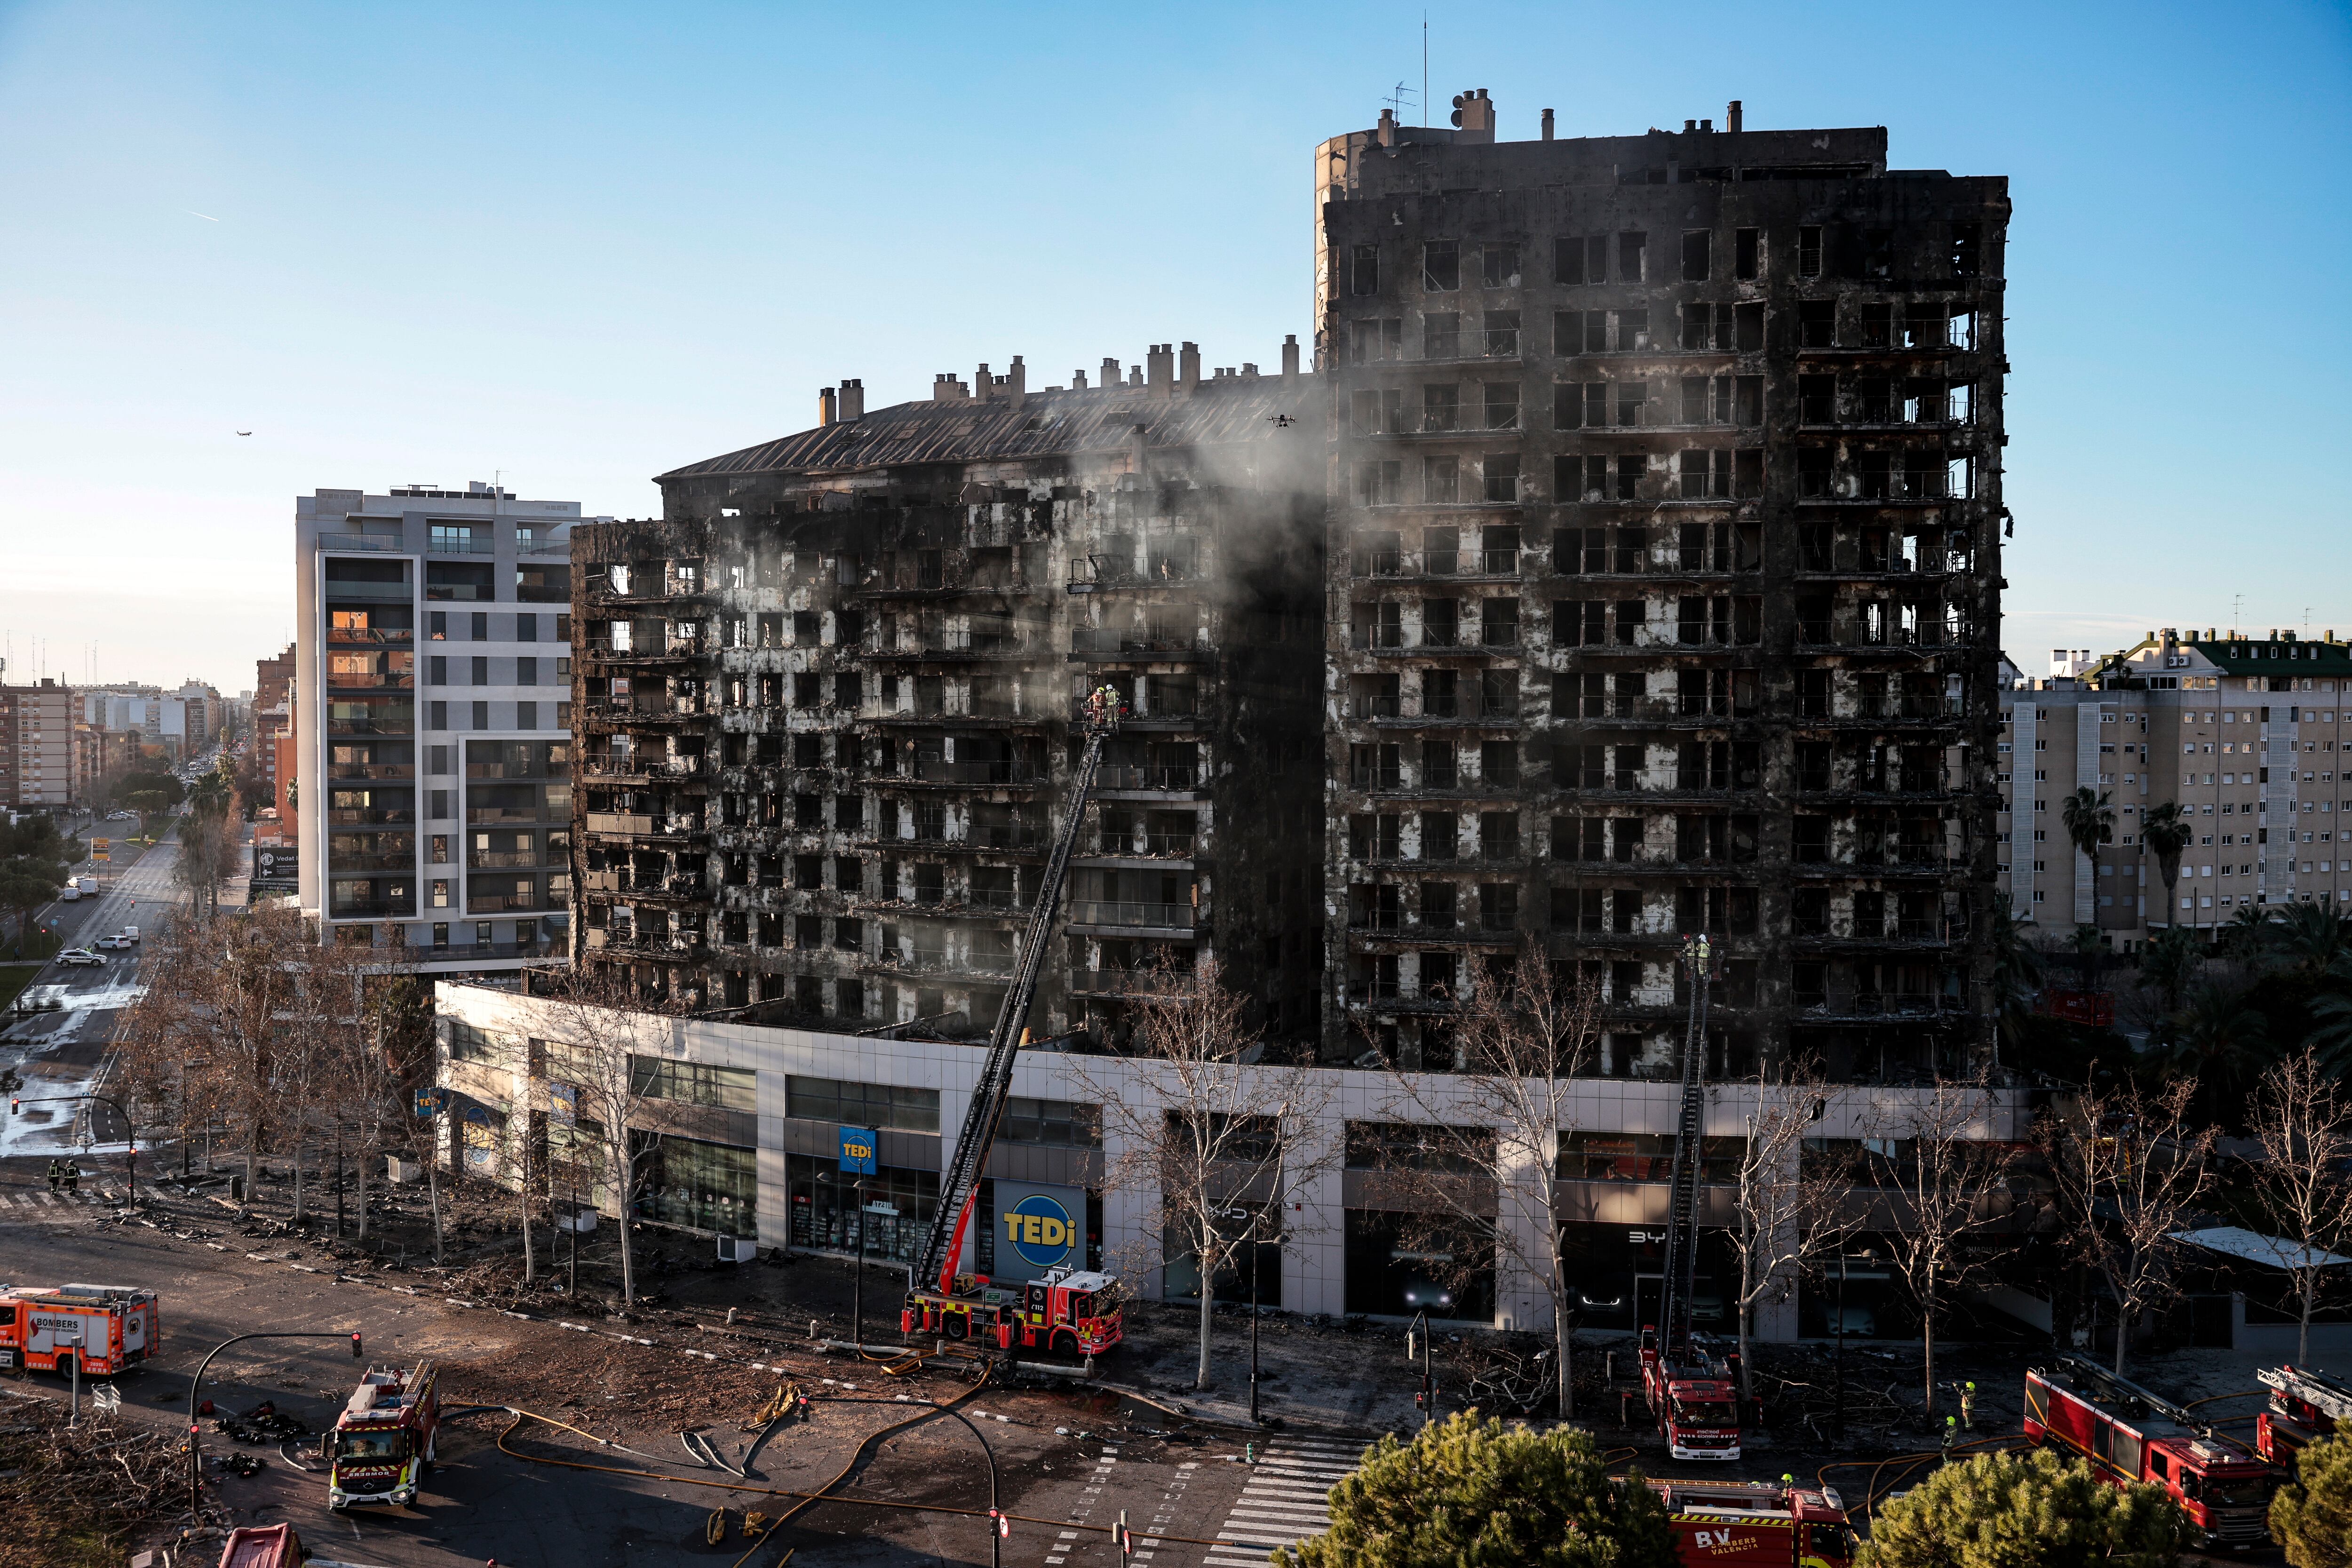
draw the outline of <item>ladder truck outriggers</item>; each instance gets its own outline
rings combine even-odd
[[[1692,1328],[1705,1093],[1704,1066],[1712,957],[1706,936],[1686,938],[1679,959],[1690,987],[1680,1096],[1672,1159],[1664,1268],[1658,1322],[1642,1326],[1640,1361],[1645,1401],[1672,1458],[1738,1460],[1742,1453],[1738,1386],[1739,1369],[1737,1352],[1717,1358],[1700,1343]]]
[[[2321,1371],[2288,1365],[2257,1370],[2256,1378],[2272,1391],[2268,1405],[2258,1415],[2256,1447],[2263,1458],[2273,1465],[2293,1471],[2300,1450],[2311,1442],[2341,1430],[2352,1431],[2352,1384]]]
[[[970,1341],[1001,1350],[1042,1349],[1088,1358],[1118,1343],[1123,1334],[1119,1283],[1114,1276],[1093,1270],[1050,1269],[1045,1279],[1011,1287],[961,1268],[982,1179],[1010,1093],[1015,1059],[1028,1035],[1025,1026],[1061,901],[1064,882],[1105,743],[1118,728],[1124,706],[1118,691],[1106,686],[1086,699],[1080,718],[1084,740],[1067,814],[1052,845],[1011,984],[1007,990],[939,1198],[934,1218],[914,1264],[902,1312],[902,1332]]]
[[[2037,1444],[2054,1445],[2087,1458],[2098,1474],[2117,1486],[2148,1484],[2167,1490],[2199,1532],[2205,1549],[2257,1547],[2269,1542],[2267,1518],[2273,1477],[2262,1458],[2243,1444],[2198,1422],[2189,1410],[2082,1357],[2064,1355],[2047,1367],[2027,1369],[2022,1429]]]

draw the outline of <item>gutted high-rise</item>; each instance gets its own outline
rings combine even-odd
[[[1692,121],[1679,132],[1557,141],[1499,142],[1484,91],[1463,95],[1452,132],[1392,124],[1329,140],[1318,152],[1317,356],[1330,394],[1326,1054],[1382,1051],[1434,1066],[1460,1001],[1528,942],[1601,989],[1608,1011],[1601,1071],[1639,1072],[1667,1061],[1682,1023],[1675,952],[1690,933],[1714,939],[1717,1071],[1794,1055],[1842,1077],[1899,1074],[1962,1057],[1985,1032],[1994,839],[1990,769],[1997,717],[2006,180],[1888,168],[1885,129],[1761,131]]]

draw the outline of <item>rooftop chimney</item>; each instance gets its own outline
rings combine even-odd
[[[987,402],[995,395],[993,389],[995,379],[992,374],[989,365],[983,362],[977,366],[972,384],[972,395],[976,401]]]
[[[862,419],[865,411],[862,378],[845,378],[840,384],[838,403],[838,416],[844,423]]]
[[[820,427],[827,427],[836,423],[836,393],[834,387],[821,388],[818,400],[818,424]]]
[[[1101,361],[1100,374],[1100,384],[1106,391],[1116,391],[1119,387],[1122,377],[1120,363],[1117,358],[1106,357]]]
[[[1015,355],[1008,369],[1004,383],[1013,408],[1018,412],[1025,404],[1025,368],[1022,355]]]
[[[1391,109],[1384,107],[1381,110],[1376,132],[1379,143],[1383,146],[1394,145],[1397,122]]]
[[[1139,389],[1145,386],[1145,368],[1140,365],[1129,367],[1127,384],[1130,389]]]
[[[934,379],[932,400],[936,403],[961,401],[966,396],[966,391],[962,384],[952,373],[937,373]]]
[[[1087,373],[1081,367],[1074,371],[1072,388],[1075,392],[1087,390]]]
[[[1199,385],[1201,379],[1201,355],[1196,342],[1185,342],[1181,346],[1179,366],[1178,382],[1182,391],[1188,395]]]
[[[1300,373],[1300,346],[1296,333],[1288,333],[1282,347],[1282,374],[1286,379],[1297,378]]]
[[[1725,117],[1727,132],[1738,133],[1742,130],[1742,101],[1735,100],[1728,101]]]
[[[1174,376],[1174,354],[1172,345],[1150,345],[1147,356],[1147,382],[1154,395],[1164,398],[1172,395]]]
[[[1492,143],[1495,140],[1495,110],[1486,89],[1482,88],[1456,95],[1453,100],[1452,124],[1457,129],[1454,140],[1457,143]]]
[[[1555,140],[1555,123],[1554,110],[1546,107],[1541,112],[1541,141],[1549,142]]]

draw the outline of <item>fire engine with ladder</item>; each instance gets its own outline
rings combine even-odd
[[[1061,901],[1064,882],[1105,742],[1118,728],[1124,704],[1115,689],[1104,687],[1087,698],[1080,720],[1085,738],[1066,816],[1053,844],[1022,943],[1018,964],[1002,1005],[939,1197],[933,1221],[914,1263],[901,1318],[902,1332],[968,1341],[1006,1351],[1041,1348],[1077,1356],[1093,1356],[1118,1343],[1123,1334],[1119,1281],[1105,1272],[1054,1268],[1044,1279],[1009,1287],[961,1268],[982,1176],[1011,1090],[1015,1058],[1028,1037],[1025,1026]]]
[[[1665,1258],[1658,1322],[1641,1328],[1640,1362],[1644,1398],[1672,1458],[1738,1460],[1742,1453],[1738,1392],[1739,1363],[1737,1352],[1717,1357],[1693,1333],[1698,1194],[1705,1106],[1704,1068],[1712,956],[1705,935],[1686,938],[1679,959],[1689,986],[1681,1090],[1672,1157]]]
[[[2187,1409],[2084,1358],[2068,1355],[2047,1368],[2030,1368],[2026,1373],[2023,1429],[2029,1438],[2086,1457],[2098,1473],[2117,1486],[2143,1483],[2164,1489],[2179,1506],[2210,1549],[2253,1547],[2268,1543],[2267,1515],[2273,1477],[2263,1458],[2247,1447],[2198,1422]]]
[[[322,1458],[329,1466],[329,1507],[339,1511],[355,1505],[403,1506],[414,1501],[433,1459],[439,1416],[436,1371],[431,1362],[420,1361],[412,1368],[371,1369],[363,1374],[331,1431],[322,1438]]]
[[[1855,1555],[1855,1538],[1838,1492],[1830,1487],[1801,1488],[1785,1479],[1772,1483],[1653,1481],[1648,1483],[1666,1504],[1679,1563],[1689,1568],[1842,1568]]]
[[[2302,1447],[2339,1429],[2352,1430],[2352,1385],[2326,1373],[2288,1365],[2257,1370],[2256,1378],[2272,1391],[2268,1405],[2258,1415],[2256,1446],[2263,1458],[2273,1465],[2292,1470]]]

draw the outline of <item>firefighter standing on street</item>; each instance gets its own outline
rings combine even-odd
[[[1953,1457],[1958,1427],[1957,1418],[1948,1415],[1942,1433],[1941,1444],[1943,1463],[1949,1464]]]
[[[61,1163],[53,1158],[48,1163],[47,1169],[47,1179],[51,1191],[54,1194],[59,1191],[63,1175]]]
[[[1977,1385],[1971,1381],[1964,1383],[1960,1394],[1960,1424],[1967,1428],[1973,1431],[1973,1404]]]

